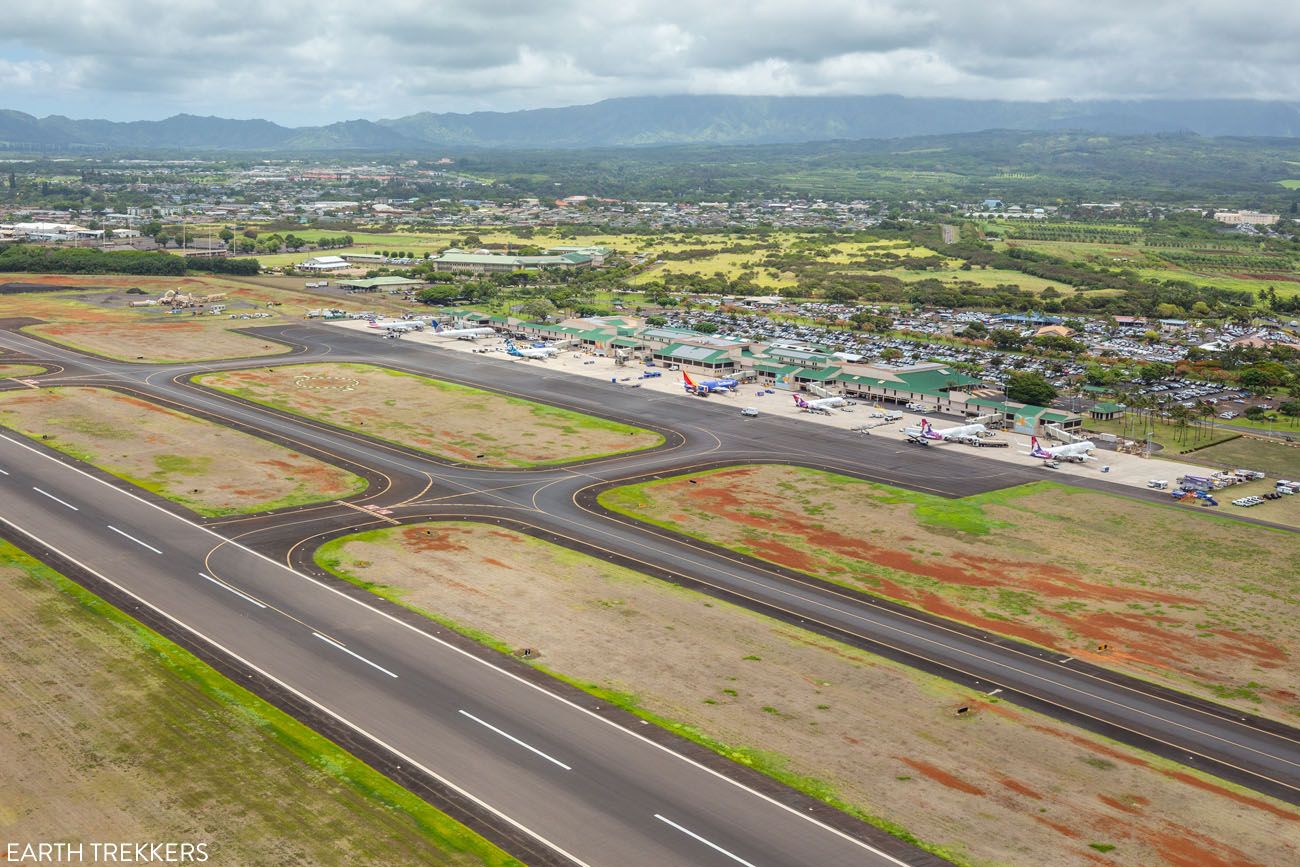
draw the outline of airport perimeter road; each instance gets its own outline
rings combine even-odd
[[[214,646],[219,647],[456,788],[577,863],[619,865],[882,865],[903,863],[622,728],[439,639],[434,626],[423,632],[245,549],[224,542],[208,530],[147,503],[4,436],[0,438],[0,486],[4,522],[114,584]]]

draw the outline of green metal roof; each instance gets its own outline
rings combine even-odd
[[[902,371],[894,372],[894,376],[901,381],[896,387],[919,393],[937,396],[946,393],[947,389],[968,385],[977,384],[982,381],[948,368],[940,368],[920,371]]]
[[[677,359],[685,360],[693,363],[712,364],[732,360],[730,355],[726,352],[721,350],[708,350],[707,348],[679,343],[675,343],[656,350],[656,354],[668,356]]]
[[[823,381],[834,378],[839,372],[841,368],[835,367],[828,367],[816,370],[804,368],[798,370],[794,375],[796,380],[802,380]]]
[[[885,386],[890,385],[899,385],[899,383],[895,383],[875,377],[866,376],[858,374],[853,374],[841,373],[837,376],[837,380],[841,382],[849,382],[861,384]]]
[[[767,362],[759,362],[754,365],[754,369],[765,373],[769,373],[779,378],[801,369],[798,365],[784,365]]]
[[[1124,411],[1125,406],[1114,402],[1099,402],[1092,407],[1090,411],[1099,414],[1111,414]]]
[[[618,337],[610,340],[610,345],[614,346],[630,348],[639,348],[642,344],[637,340],[627,337]]]

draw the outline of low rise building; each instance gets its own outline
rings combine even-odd
[[[314,257],[294,266],[301,270],[324,273],[344,270],[352,267],[348,261],[338,256],[329,255]]]

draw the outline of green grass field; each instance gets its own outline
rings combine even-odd
[[[302,724],[237,685],[189,653],[8,544],[0,542],[0,627],[5,637],[0,649],[5,677],[0,678],[0,749],[7,774],[0,821],[8,840],[183,840],[206,843],[213,864],[364,864],[517,865],[514,859]]]
[[[1135,415],[1122,418],[1102,421],[1089,420],[1086,426],[1088,430],[1106,433],[1112,433],[1134,440],[1144,440],[1149,433],[1154,442],[1165,447],[1163,453],[1167,457],[1175,457],[1212,444],[1233,439],[1239,436],[1238,432],[1215,425],[1212,429],[1196,425],[1179,426],[1159,420],[1139,419]]]
[[[1253,469],[1268,473],[1270,479],[1300,479],[1300,447],[1272,441],[1249,437],[1238,437],[1195,452],[1194,457],[1196,462],[1223,469]]]

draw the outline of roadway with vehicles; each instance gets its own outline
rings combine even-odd
[[[601,489],[630,481],[758,460],[795,463],[944,495],[965,495],[1042,478],[1041,468],[985,461],[957,450],[930,450],[920,462],[906,444],[780,418],[743,418],[729,405],[638,393],[528,365],[389,342],[327,326],[294,325],[257,329],[253,333],[295,344],[292,355],[191,365],[134,365],[93,358],[11,332],[0,332],[0,344],[59,366],[44,382],[116,387],[284,444],[366,475],[371,488],[351,501],[206,522],[141,492],[128,493],[16,436],[0,440],[7,536],[69,568],[43,546],[59,549],[83,580],[116,582],[130,603],[183,621],[182,638],[268,681],[268,690],[349,744],[389,773],[419,775],[513,850],[590,863],[892,863],[862,847],[864,842],[914,865],[932,857],[691,745],[648,728],[517,662],[459,639],[427,621],[318,572],[309,558],[316,545],[338,535],[395,523],[471,517],[510,526],[763,611],[1290,801],[1300,804],[1300,733],[1284,726],[825,583],[605,512],[594,501]],[[658,449],[561,467],[527,470],[491,470],[458,465],[193,386],[187,376],[214,369],[324,360],[374,362],[660,430],[668,441]],[[1120,491],[1100,480],[1080,480],[1088,486],[1165,503],[1168,494]]]

